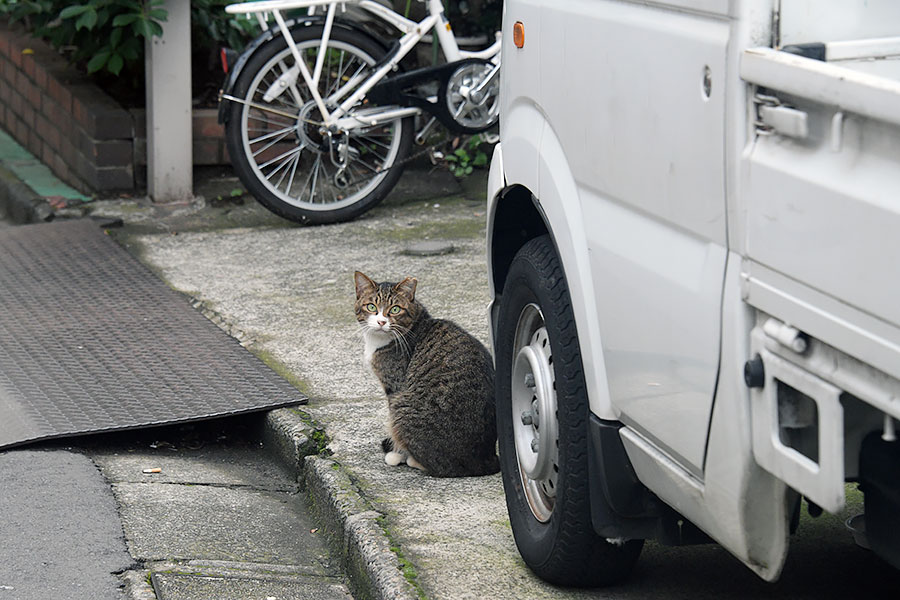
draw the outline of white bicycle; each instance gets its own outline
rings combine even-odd
[[[231,67],[220,97],[219,118],[225,124],[227,148],[233,165],[242,182],[261,204],[284,218],[303,223],[328,223],[352,219],[379,203],[395,185],[412,148],[416,116],[427,112],[430,118],[415,136],[421,143],[436,120],[455,133],[478,133],[497,123],[500,56],[499,32],[494,44],[478,53],[460,50],[440,0],[425,0],[428,15],[417,23],[373,0],[267,0],[228,5],[227,13],[254,13],[264,32],[246,47]],[[447,64],[402,72],[401,60],[433,29]],[[372,22],[385,23],[400,35],[390,44],[373,30]],[[285,22],[283,11],[307,8],[306,16]],[[348,18],[354,14],[365,14],[376,19]]]

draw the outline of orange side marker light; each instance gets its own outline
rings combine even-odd
[[[524,25],[521,21],[517,21],[513,27],[513,41],[515,46],[520,49],[523,48],[525,41],[525,34]]]

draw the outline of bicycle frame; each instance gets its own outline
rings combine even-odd
[[[495,69],[478,90],[494,77],[499,66],[500,39],[484,50],[475,52],[465,51],[459,48],[443,9],[442,0],[426,0],[428,16],[418,22],[408,19],[373,0],[265,0],[228,5],[226,11],[232,14],[255,14],[263,29],[268,29],[267,12],[272,15],[295,60],[294,68],[281,65],[283,73],[269,89],[265,98],[276,97],[289,88],[297,98],[301,97],[295,85],[298,75],[302,76],[323,119],[324,127],[346,131],[361,126],[371,126],[398,118],[419,114],[421,109],[404,107],[386,108],[376,107],[348,117],[347,113],[413,49],[430,30],[434,31],[447,62],[453,62],[467,58],[491,60],[496,64]],[[326,48],[329,41],[338,4],[345,10],[348,3],[357,6],[388,23],[402,33],[398,48],[385,63],[376,65],[376,70],[368,76],[358,75],[352,78],[326,100],[341,103],[330,112],[318,89]],[[298,8],[308,8],[311,12],[321,7],[327,7],[323,33],[315,67],[310,72],[285,24],[281,11]],[[237,98],[225,97],[230,100],[243,101]],[[343,98],[358,85],[354,92]]]

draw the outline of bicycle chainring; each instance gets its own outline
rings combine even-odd
[[[450,116],[461,129],[471,132],[487,130],[497,122],[499,114],[499,77],[495,77],[479,91],[479,86],[490,76],[494,69],[494,64],[489,61],[475,60],[468,60],[461,63],[450,75],[443,90],[443,96]]]

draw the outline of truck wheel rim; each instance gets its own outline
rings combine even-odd
[[[512,425],[519,471],[526,498],[534,517],[541,522],[548,522],[555,504],[558,473],[558,422],[554,372],[551,345],[540,308],[533,303],[523,307],[516,328],[511,387]]]

